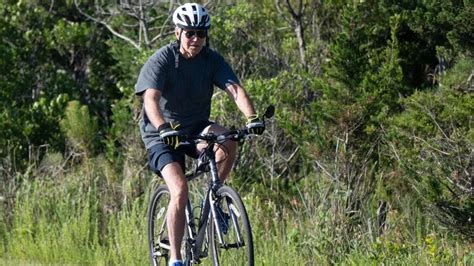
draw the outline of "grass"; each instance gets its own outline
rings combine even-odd
[[[100,168],[77,168],[57,176],[39,175],[34,179],[18,177],[18,184],[14,204],[10,208],[12,220],[4,224],[0,264],[45,265],[81,264],[92,265],[148,265],[148,256],[146,240],[146,211],[151,184],[134,192],[117,193],[117,189],[108,189],[109,185]],[[311,191],[311,185],[306,184],[299,197],[294,198],[287,204],[274,199],[255,190],[246,192],[243,198],[251,217],[254,236],[257,265],[381,265],[473,265],[474,255],[471,244],[423,219],[421,211],[391,212],[388,218],[389,227],[383,236],[374,237],[367,228],[371,221],[366,220],[352,226],[345,222],[337,222],[337,208],[323,204]],[[333,200],[333,205],[341,201]]]

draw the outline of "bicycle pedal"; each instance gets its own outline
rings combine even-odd
[[[165,251],[169,250],[170,248],[170,242],[168,238],[164,238],[160,240],[157,244],[157,246],[155,246],[155,249],[161,250],[165,250]],[[164,252],[166,253],[168,252]]]
[[[163,257],[167,257],[168,256],[168,252],[161,252],[159,249],[157,252],[156,250],[153,254],[153,258]]]

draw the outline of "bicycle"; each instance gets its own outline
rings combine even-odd
[[[186,174],[187,183],[210,171],[210,178],[203,198],[198,206],[192,206],[191,195],[189,196],[185,212],[185,233],[182,241],[181,252],[185,265],[198,264],[211,253],[212,265],[222,265],[223,261],[227,265],[254,265],[254,259],[253,238],[250,223],[246,209],[238,193],[231,187],[223,184],[218,177],[214,147],[227,140],[240,141],[247,139],[250,135],[246,128],[242,130],[234,130],[217,135],[212,132],[197,136],[183,136],[188,141],[205,141],[208,145],[196,161],[194,171]],[[158,265],[162,262],[168,264],[170,246],[167,234],[166,215],[169,199],[169,188],[165,185],[161,185],[155,190],[150,202],[148,213],[148,240],[152,265]],[[263,118],[269,118],[273,116],[274,106],[268,106]],[[194,211],[199,209],[199,214],[195,216]]]

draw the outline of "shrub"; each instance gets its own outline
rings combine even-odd
[[[98,126],[97,119],[90,115],[88,107],[79,103],[78,101],[70,101],[67,106],[65,112],[65,117],[61,121],[60,125],[61,129],[65,134],[68,142],[71,146],[73,150],[85,154],[86,158],[90,156],[94,149],[95,142],[97,138]]]
[[[460,76],[469,76],[464,72],[469,71],[474,67],[471,59],[470,67],[466,67],[466,61],[462,60],[450,71],[443,78],[449,86],[443,86],[433,91],[418,92],[403,100],[405,111],[391,120],[392,125],[389,134],[389,142],[393,148],[393,155],[407,180],[425,201],[429,211],[442,223],[456,230],[469,237],[474,237],[472,215],[474,211],[472,172],[474,161],[474,131],[471,126],[474,110],[474,95],[459,89],[465,87],[465,81],[460,83]]]

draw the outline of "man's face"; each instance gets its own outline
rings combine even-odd
[[[191,58],[197,55],[201,51],[205,44],[207,35],[207,31],[203,30],[186,30],[177,28],[175,31],[176,38],[179,39],[181,34],[181,46],[180,50],[185,58]]]

